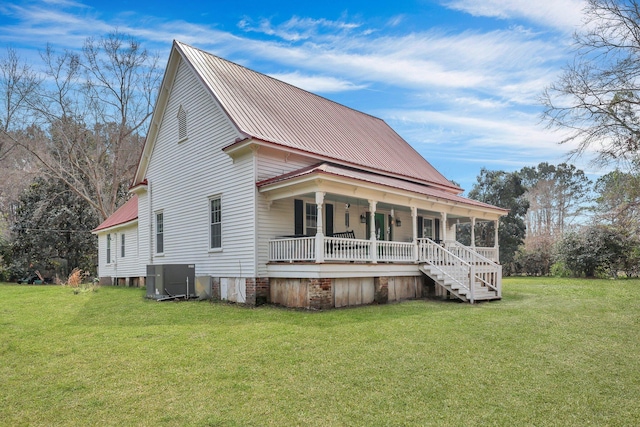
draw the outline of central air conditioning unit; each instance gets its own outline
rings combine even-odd
[[[195,269],[195,264],[161,264],[159,265],[147,265],[146,288],[146,297],[159,300],[178,298],[191,298],[196,296]]]

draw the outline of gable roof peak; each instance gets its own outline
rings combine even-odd
[[[174,39],[174,47],[170,56],[168,69],[175,71],[178,57],[188,65],[235,126],[240,134],[288,150],[292,150],[322,161],[330,160],[348,166],[357,167],[438,187],[453,193],[460,193],[461,189],[443,176],[409,144],[381,119],[354,109],[217,56]],[[144,178],[145,166],[137,168],[136,183]],[[144,149],[147,156],[142,159],[147,163],[151,150]],[[165,73],[164,87],[170,74]]]

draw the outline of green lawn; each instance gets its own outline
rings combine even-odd
[[[286,310],[267,306],[254,309],[209,302],[155,302],[144,299],[144,289],[100,287],[99,291],[77,294],[60,286],[0,285],[0,425],[146,425],[153,426],[374,425],[640,426],[640,280],[505,279],[503,301],[471,305],[448,302],[421,301],[318,312]]]

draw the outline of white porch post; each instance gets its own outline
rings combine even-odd
[[[471,247],[475,247],[475,231],[476,219],[477,218],[473,217],[471,219]]]
[[[441,234],[443,246],[447,240],[447,213],[442,211],[441,216],[441,222],[442,234]]]
[[[495,262],[499,264],[499,220],[495,220],[494,223],[495,224],[494,229],[494,238],[495,258]]]
[[[414,248],[414,259],[417,263],[419,260],[419,252],[417,236],[418,235],[417,224],[417,207],[411,207],[412,227],[412,240]]]
[[[377,240],[376,233],[375,216],[377,201],[369,200],[370,222],[370,229],[371,251],[371,258],[373,263],[377,263]]]
[[[324,263],[324,245],[323,222],[323,205],[325,193],[319,191],[315,193],[317,209],[317,218],[316,249],[316,263]]]

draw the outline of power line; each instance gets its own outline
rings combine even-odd
[[[19,228],[11,230],[13,231],[23,231],[27,232],[32,231],[55,232],[77,233],[89,233],[93,230],[80,230],[58,229],[52,229],[34,228],[28,227],[26,228]]]

